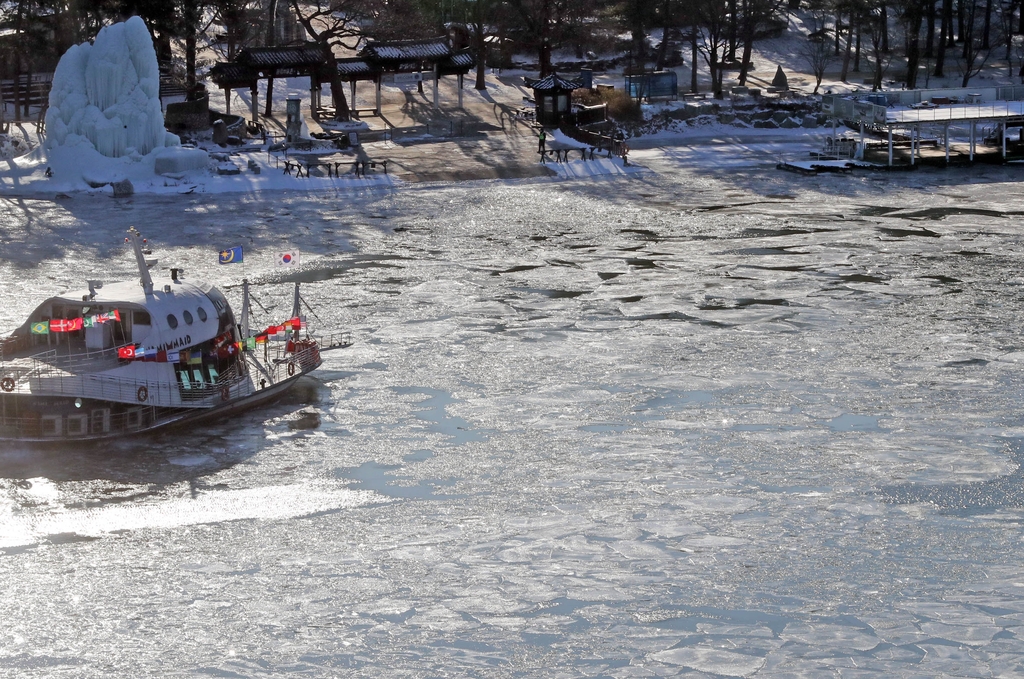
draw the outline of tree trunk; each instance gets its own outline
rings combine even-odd
[[[737,0],[728,0],[730,18],[729,19],[728,53],[724,60],[730,62],[735,62],[738,28],[738,7]],[[746,16],[746,11],[743,15]]]
[[[696,25],[691,27],[691,80],[690,91],[693,93],[698,93],[698,33]]]
[[[918,5],[912,13],[907,16],[907,66],[906,89],[916,89],[917,85],[916,81],[920,58],[920,26],[922,17],[919,13],[920,9]]]
[[[935,1],[928,3],[927,19],[926,42],[924,57],[930,60],[934,55],[933,51],[934,47],[934,26],[937,14]]]
[[[982,44],[981,49],[986,50],[990,49],[990,33],[992,4],[992,0],[986,0],[984,21],[983,28]]]
[[[332,100],[335,110],[335,119],[344,122],[349,121],[351,117],[351,112],[344,91],[344,85],[338,72],[337,65],[333,56],[330,60],[331,74],[330,80],[332,93]]]
[[[846,47],[845,51],[840,76],[841,81],[846,82],[848,77],[853,40],[852,21],[847,33]]]
[[[887,53],[890,51],[889,40],[887,3],[881,5],[880,19],[882,35],[881,48],[882,52]]]
[[[853,72],[858,73],[860,72],[861,47],[862,28],[859,22],[857,23],[856,30],[855,54],[854,61]],[[853,30],[852,26],[850,30]]]
[[[957,3],[956,13],[957,25],[957,40],[963,41],[965,37],[965,6],[964,4],[965,0],[958,0]]]
[[[742,31],[743,45],[743,50],[741,60],[741,64],[738,81],[741,86],[745,87],[750,66],[752,47],[756,27],[753,19],[751,8],[751,0],[743,0],[744,15]]]
[[[946,18],[951,15],[952,0],[943,0],[943,10],[942,15],[943,19],[940,28],[940,37],[938,42],[935,68],[933,72],[933,77],[944,77],[944,66],[945,52],[948,45],[948,35],[947,31],[951,28],[951,21],[947,22]]]

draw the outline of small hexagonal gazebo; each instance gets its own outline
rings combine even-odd
[[[582,81],[578,79],[569,80],[553,73],[542,79],[524,78],[526,86],[534,90],[534,97],[536,104],[536,119],[542,126],[557,126],[561,123],[562,117],[568,115],[571,111],[571,91],[582,87]]]

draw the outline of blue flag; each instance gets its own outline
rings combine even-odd
[[[219,263],[224,264],[239,263],[243,262],[243,249],[241,245],[223,250],[219,254]]]

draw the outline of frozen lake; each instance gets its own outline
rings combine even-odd
[[[708,148],[635,152],[655,172],[632,178],[402,187],[349,194],[111,198],[79,195],[63,200],[2,199],[0,277],[7,294],[0,329],[13,329],[44,297],[99,279],[135,278],[122,234],[133,223],[149,238],[161,263],[220,285],[238,311],[243,266],[217,266],[216,250],[242,243],[262,321],[282,320],[290,309],[291,279],[302,278],[314,328],[352,330],[354,347],[326,354],[324,369],[281,404],[204,431],[182,432],[100,449],[0,450],[0,666],[5,677],[257,676],[694,677],[1010,676],[1024,674],[1024,570],[1022,554],[1024,423],[1018,407],[1024,385],[1024,238],[1020,167],[803,178],[770,169],[777,148],[765,143],[718,154],[718,172],[683,168]],[[297,273],[273,267],[274,251],[300,247],[306,264]]]

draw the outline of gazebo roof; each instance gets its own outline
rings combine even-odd
[[[582,81],[578,79],[572,80],[568,80],[554,73],[553,73],[542,79],[523,78],[527,87],[539,92],[571,91],[582,87]]]
[[[252,47],[243,49],[236,60],[237,63],[246,64],[258,68],[278,68],[313,67],[322,64],[325,60],[325,49],[320,45],[315,43],[305,45],[274,47]]]
[[[452,52],[450,44],[446,36],[423,40],[374,41],[369,43],[360,51],[359,55],[372,61],[385,62],[428,61],[441,61],[451,56]]]
[[[258,79],[258,72],[250,66],[233,62],[222,62],[213,65],[210,70],[210,76],[214,83],[222,88],[249,87]]]

